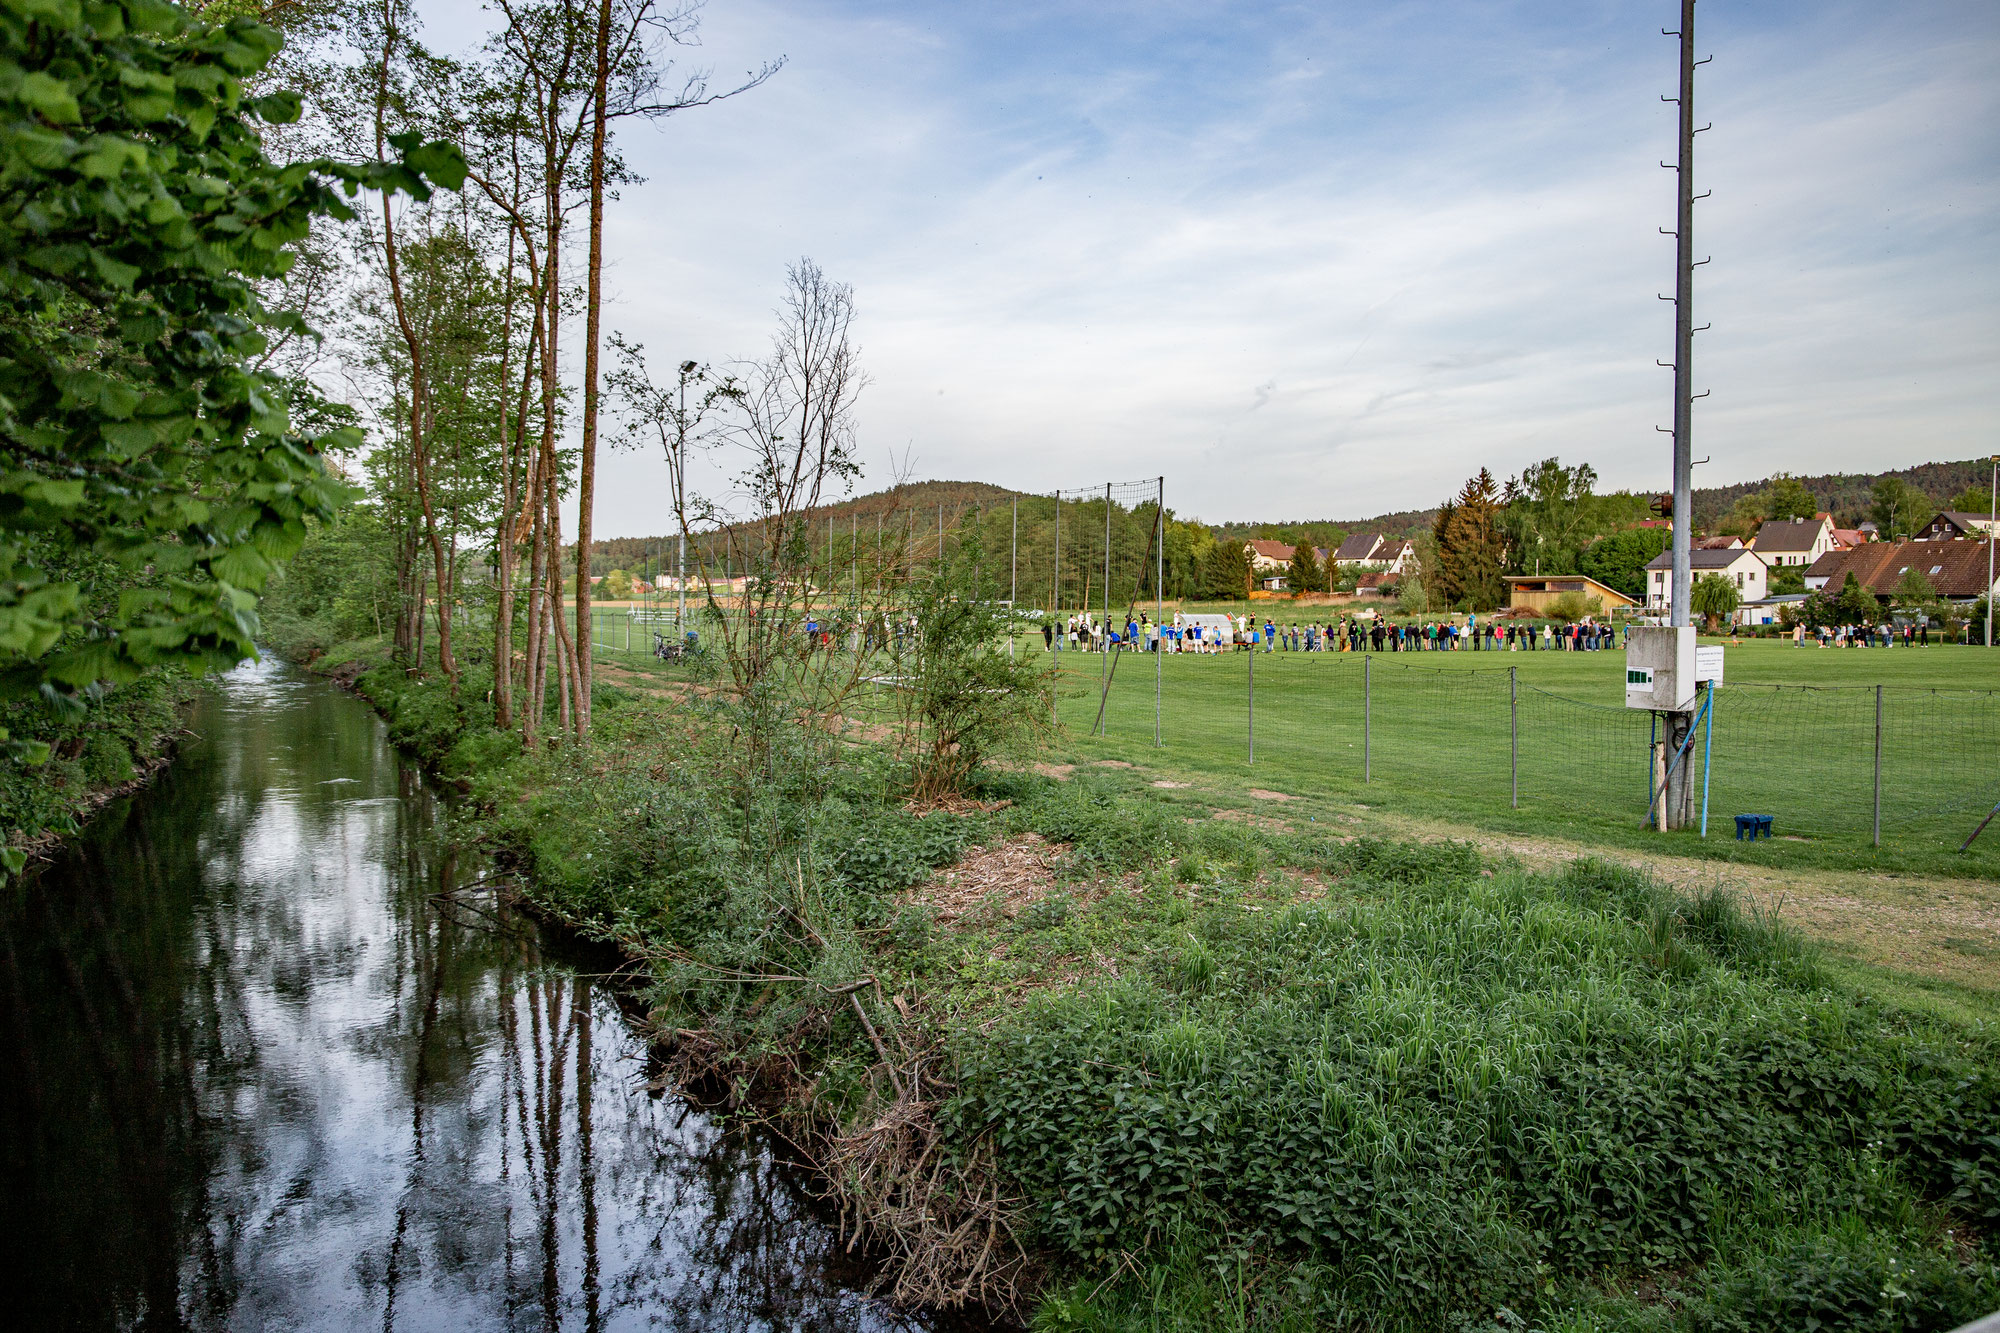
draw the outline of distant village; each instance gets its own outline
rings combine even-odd
[[[1971,605],[1990,589],[1989,549],[1996,525],[1991,514],[1940,509],[1913,537],[1883,541],[1877,524],[1865,521],[1851,529],[1837,528],[1829,512],[1764,521],[1748,538],[1735,535],[1695,536],[1689,561],[1694,579],[1714,575],[1731,583],[1741,600],[1729,618],[1739,626],[1775,625],[1817,593],[1845,588],[1848,576],[1886,608],[1907,589],[1913,571],[1927,583],[1941,602]],[[1673,598],[1672,553],[1664,550],[1643,565],[1643,583],[1636,596],[1581,573],[1503,575],[1508,609],[1538,615],[1564,610],[1563,598],[1580,598],[1595,604],[1598,613],[1664,614]],[[1329,600],[1394,600],[1403,581],[1421,573],[1416,540],[1365,533],[1347,537],[1337,549],[1314,548],[1315,559],[1353,592]],[[1288,595],[1297,548],[1280,541],[1253,540],[1244,544],[1257,592]],[[1672,518],[1644,519],[1633,526],[1671,534]]]

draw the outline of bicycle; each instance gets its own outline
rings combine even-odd
[[[665,636],[656,630],[653,634],[654,643],[652,653],[655,659],[666,662],[677,662],[691,659],[700,655],[702,647],[690,637],[688,641],[670,642]]]

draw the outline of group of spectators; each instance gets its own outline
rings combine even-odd
[[[1174,617],[1171,623],[1154,624],[1143,611],[1120,626],[1083,612],[1058,623],[1050,619],[1042,625],[1046,651],[1104,652],[1122,649],[1213,654],[1240,650],[1302,652],[1599,651],[1617,647],[1617,634],[1612,626],[1591,621],[1537,624],[1508,622],[1471,615],[1464,622],[1434,621],[1401,624],[1343,616],[1336,622],[1279,625],[1268,616],[1261,624],[1247,616]]]
[[[1906,623],[1899,626],[1885,625],[1853,626],[1824,626],[1810,627],[1800,624],[1793,628],[1794,642],[1802,646],[1809,638],[1822,647],[1854,647],[1927,646],[1932,642],[1928,622],[1920,626]]]

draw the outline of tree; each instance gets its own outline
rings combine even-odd
[[[1323,591],[1323,573],[1313,546],[1307,541],[1302,540],[1295,546],[1288,568],[1288,584],[1295,595]]]
[[[926,570],[916,581],[909,604],[915,631],[896,667],[907,687],[900,692],[908,713],[904,735],[912,753],[912,795],[924,802],[956,794],[989,754],[1007,745],[1039,738],[1050,724],[1054,675],[1037,653],[1010,655],[1003,646],[1011,629],[1011,610],[1001,603],[1007,589],[988,568],[982,544],[975,533]]]
[[[1878,526],[1883,540],[1895,540],[1913,535],[1917,527],[1933,516],[1934,504],[1924,492],[1898,477],[1886,476],[1879,479],[1871,489],[1871,516]]]
[[[1952,511],[1976,514],[1990,514],[1992,510],[1992,493],[1989,487],[1974,485],[1966,488],[1951,498],[1945,507]]]
[[[1211,600],[1240,600],[1247,597],[1251,580],[1250,564],[1242,543],[1232,540],[1213,541],[1203,558],[1197,596]]]
[[[1710,573],[1695,579],[1690,592],[1690,607],[1696,613],[1705,617],[1710,632],[1715,632],[1720,621],[1734,614],[1741,602],[1740,592],[1733,581],[1722,574]]]
[[[226,667],[255,654],[257,594],[278,564],[300,548],[311,522],[329,519],[348,491],[321,463],[326,452],[360,445],[351,427],[303,437],[292,418],[319,414],[311,389],[254,367],[276,332],[305,332],[301,314],[265,308],[257,286],[280,277],[316,219],[354,217],[342,196],[368,189],[427,197],[462,180],[463,161],[451,147],[400,134],[380,162],[279,164],[266,156],[262,129],[297,117],[297,96],[244,94],[281,45],[274,31],[245,18],[203,23],[172,6],[110,0],[105,5],[9,7],[0,20],[0,292],[0,689],[72,701],[156,666]],[[117,571],[96,593],[73,573],[88,564]]]
[[[1508,544],[1511,565],[1521,573],[1562,573],[1573,572],[1593,517],[1592,492],[1598,476],[1588,463],[1567,467],[1551,456],[1507,481],[1503,494],[1505,509],[1502,521]]]
[[[1428,586],[1429,600],[1439,607],[1449,607],[1457,603],[1462,593],[1463,585],[1456,551],[1450,539],[1458,508],[1456,500],[1447,500],[1438,509],[1427,544],[1422,576]]]
[[[1665,550],[1670,540],[1670,532],[1661,528],[1630,528],[1599,539],[1584,550],[1579,561],[1580,572],[1629,597],[1643,601],[1645,596],[1646,565]]]
[[[1819,502],[1816,496],[1800,481],[1785,472],[1774,477],[1764,493],[1764,508],[1768,520],[1785,521],[1793,519],[1810,520],[1819,513]]]
[[[1849,571],[1832,609],[1839,624],[1859,626],[1873,624],[1880,614],[1880,604],[1875,595],[1859,583],[1855,575]]]
[[[711,586],[703,609],[720,643],[753,748],[763,748],[795,708],[819,709],[824,699],[778,698],[780,686],[810,691],[834,681],[825,670],[780,680],[779,668],[794,656],[804,623],[822,614],[821,596],[835,581],[818,561],[823,548],[815,539],[813,515],[835,490],[846,491],[861,470],[855,458],[854,416],[856,401],[868,382],[851,337],[855,308],[852,287],[833,281],[808,257],[788,266],[778,329],[767,357],[746,367],[740,393],[729,399],[735,414],[720,436],[741,463],[732,495],[676,497],[676,519],[682,530],[720,529],[731,563],[749,577],[738,616],[726,616]]]
[[[1441,560],[1456,594],[1450,601],[1479,611],[1499,605],[1506,596],[1501,578],[1506,548],[1499,520],[1499,488],[1490,471],[1484,468],[1474,477],[1468,480],[1450,505],[1440,511],[1438,541]]]
[[[1767,583],[1767,595],[1797,594],[1805,591],[1804,579],[1805,567],[1798,565],[1773,566],[1769,571]]]
[[[1905,570],[1891,596],[1892,605],[1898,610],[1913,615],[1927,616],[1940,621],[1943,617],[1944,607],[1936,587],[1921,569],[1912,566]]]

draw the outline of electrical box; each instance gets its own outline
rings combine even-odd
[[[1630,630],[1627,645],[1625,698],[1628,707],[1656,711],[1690,711],[1695,707],[1696,643],[1694,627],[1634,627]]]

